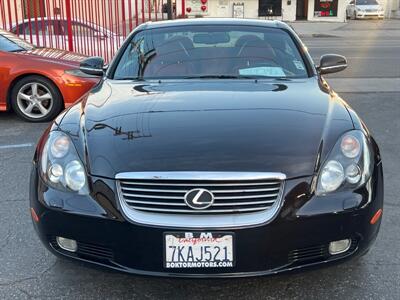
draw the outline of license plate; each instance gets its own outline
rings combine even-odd
[[[164,268],[223,268],[232,267],[235,265],[233,243],[234,245],[234,237],[233,233],[225,232],[168,232],[164,234]]]

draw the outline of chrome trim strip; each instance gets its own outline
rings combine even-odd
[[[163,202],[145,201],[135,200],[123,199],[128,203],[133,203],[150,205],[154,205],[175,206],[181,206],[188,207],[185,203],[169,202]],[[267,200],[265,201],[242,202],[237,202],[215,203],[211,206],[225,206],[246,205],[251,205],[266,204],[273,203],[277,200]],[[207,213],[210,211],[208,210],[198,210],[199,213]],[[240,207],[239,209],[235,209],[238,211],[241,211]],[[266,209],[269,207],[265,207],[262,209]],[[168,210],[167,207],[166,210]]]
[[[135,194],[124,192],[124,195],[131,197],[145,198],[158,199],[165,199],[180,200],[184,200],[184,198],[182,195],[181,197],[177,196],[165,196],[151,195],[139,194]]]
[[[207,183],[207,186],[250,186],[255,185],[253,186],[264,185],[273,185],[277,183],[275,182],[265,182],[263,183],[259,182],[255,182],[253,183],[227,183],[221,184]],[[125,185],[130,185],[128,184],[135,185],[161,185],[160,183],[144,182],[133,182],[135,181],[128,182],[121,180],[121,182]],[[163,181],[162,185],[165,186],[186,186],[189,184],[185,183],[164,183]],[[191,186],[204,186],[204,184],[202,184],[190,183]]]
[[[216,180],[214,181],[223,180],[241,181],[244,180],[260,180],[264,179],[271,180],[276,179],[281,181],[286,179],[286,175],[282,173],[262,172],[211,172],[201,171],[197,172],[193,171],[181,171],[183,172],[177,171],[179,172],[126,172],[120,173],[116,175],[115,179],[119,180],[128,179],[135,179],[158,180]]]
[[[324,67],[320,67],[320,70],[331,70],[340,68],[349,66],[346,64],[341,64],[339,65],[330,66]]]
[[[280,193],[276,193],[272,194],[263,194],[257,195],[237,196],[219,196],[221,197],[215,196],[214,198],[215,200],[244,199],[249,199],[266,198],[275,197]],[[155,195],[139,194],[135,194],[124,192],[123,193],[125,196],[141,198],[156,199],[163,199],[180,200],[184,200],[184,196],[169,196]],[[124,199],[127,200],[129,199]]]
[[[277,200],[264,200],[266,201],[261,201],[243,202],[231,202],[215,203],[211,206],[228,206],[245,205],[251,205],[268,204],[273,203]],[[263,208],[265,209],[269,208],[267,207]],[[238,211],[241,211],[241,209],[238,209]]]
[[[247,193],[254,192],[275,191],[279,191],[280,187],[276,187],[276,188],[253,189],[240,189],[236,190],[232,189],[228,190],[216,190],[208,189],[210,192],[214,194],[219,193]],[[124,193],[126,193],[125,191],[145,192],[164,193],[180,193],[185,194],[186,192],[185,190],[181,190],[161,189],[151,189],[135,188],[127,187],[123,186],[125,187],[121,187],[124,191]],[[274,183],[280,185],[282,183],[280,182],[278,183]]]
[[[250,226],[269,223],[276,217],[282,205],[286,175],[281,173],[256,172],[258,173],[246,172],[130,172],[128,173],[121,173],[116,175],[116,183],[120,207],[126,219],[134,223],[143,224],[153,226],[180,228],[232,228]],[[248,212],[238,213],[232,212],[232,208],[226,211],[230,213],[223,213],[224,209],[218,210],[208,210],[206,214],[200,214],[199,211],[181,210],[177,209],[169,210],[171,213],[158,213],[149,211],[145,211],[145,208],[130,206],[126,203],[122,194],[122,188],[120,184],[124,179],[171,180],[230,180],[234,181],[241,180],[280,180],[281,182],[279,193],[277,198],[272,206],[257,208],[252,208]],[[257,185],[255,184],[238,182],[238,185]],[[179,214],[175,212],[184,212],[184,214]],[[224,186],[221,184],[216,184],[216,186]],[[198,185],[204,186],[204,182]],[[164,182],[159,185],[167,185]],[[187,185],[187,183],[183,183],[180,185]],[[166,209],[159,210],[165,212]],[[194,184],[190,183],[191,187]],[[265,185],[267,183],[260,183]],[[233,184],[226,184],[231,186]]]
[[[187,183],[170,183],[166,182],[161,183],[135,182],[128,182],[121,180],[122,184],[127,185],[131,184],[132,185],[141,185],[145,186],[149,185],[160,186],[187,186]],[[275,185],[278,183],[276,182],[266,182],[264,183],[256,182],[254,183],[235,183],[219,184],[207,183],[207,186],[250,186]],[[194,187],[199,186],[205,186],[205,183],[199,184],[190,183],[190,185]],[[277,180],[275,178],[271,180]]]
[[[273,193],[275,194],[270,194],[256,195],[238,196],[227,196],[215,197],[215,200],[221,200],[238,199],[250,199],[263,198],[267,198],[274,197],[278,196],[279,193]]]
[[[95,68],[80,66],[79,69],[82,70],[94,72],[98,72],[103,71],[105,70],[100,68],[99,69]]]
[[[184,190],[180,190],[162,189],[151,189],[135,188],[127,187],[123,186],[125,187],[121,187],[124,191],[125,194],[127,192],[125,191],[143,192],[163,193],[182,193],[183,195],[188,191]]]
[[[123,199],[128,203],[152,205],[156,205],[173,206],[181,206],[188,207],[185,203],[169,202],[161,202],[147,201],[133,200]],[[133,207],[132,205],[131,207]]]
[[[188,214],[194,214],[199,213],[199,211],[192,209],[192,210],[172,209],[166,209],[150,208],[144,207],[130,206],[133,208],[137,210],[152,211],[171,212],[178,212]],[[212,213],[218,213],[231,212],[230,208],[226,210],[222,209],[220,210],[208,210],[203,212]],[[239,211],[257,211],[264,210],[267,208],[263,207],[259,207],[261,208],[252,208],[242,209]]]

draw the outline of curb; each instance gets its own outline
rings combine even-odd
[[[322,34],[315,33],[311,34],[299,34],[299,37],[302,38],[341,38],[341,36],[328,34]]]
[[[400,93],[400,78],[325,78],[329,85],[332,86],[335,91],[342,93],[381,93],[385,92],[390,93]]]

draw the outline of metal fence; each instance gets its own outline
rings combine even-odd
[[[0,0],[0,28],[10,31],[39,47],[48,47],[69,50],[92,56],[96,55],[101,56],[107,61],[109,61],[124,39],[134,27],[149,20],[157,21],[167,19],[167,0]],[[176,17],[176,7],[185,14],[184,0],[172,0],[172,16]]]

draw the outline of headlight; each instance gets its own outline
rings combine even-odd
[[[350,134],[347,134],[342,138],[341,143],[341,150],[344,156],[348,158],[353,158],[357,157],[360,153],[361,149],[361,146],[359,140],[355,137]]]
[[[326,192],[330,192],[336,190],[343,182],[345,176],[342,164],[339,162],[334,160],[330,160],[324,167],[322,170],[320,180],[320,184],[322,189]]]
[[[52,156],[54,156],[56,158],[63,158],[68,152],[71,145],[70,138],[65,135],[60,135],[56,137],[53,142],[50,146]]]
[[[335,191],[348,188],[355,188],[365,183],[370,178],[372,170],[371,155],[370,156],[371,150],[365,136],[360,130],[354,130],[346,133],[338,140],[321,169],[318,177],[316,193],[318,195],[323,195]]]
[[[42,152],[42,155],[40,160],[41,172],[41,176],[48,185],[56,189],[64,191],[75,192],[79,194],[88,194],[87,177],[85,169],[69,136],[59,131],[52,131],[50,134]]]
[[[75,160],[68,163],[65,168],[65,180],[67,184],[68,187],[75,191],[79,191],[85,186],[86,182],[86,176],[85,171],[82,165],[79,161]]]

